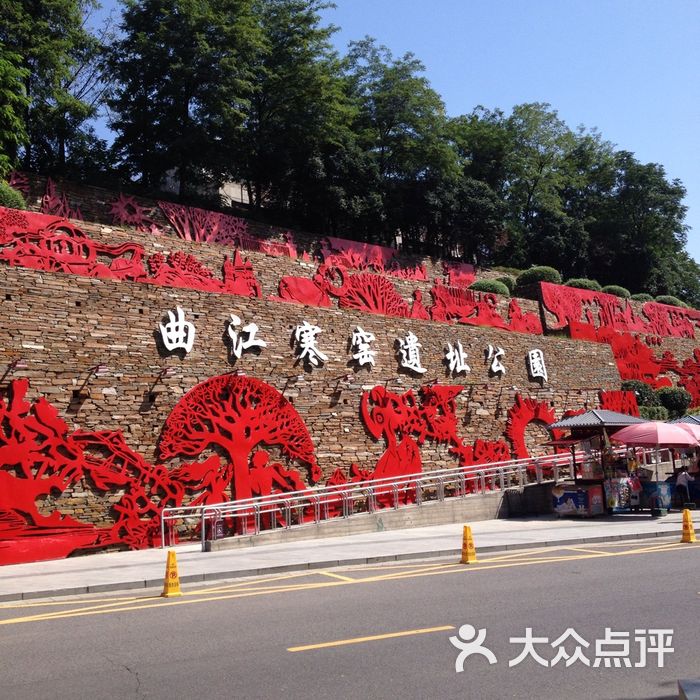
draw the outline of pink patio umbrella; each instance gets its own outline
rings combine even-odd
[[[612,439],[632,446],[649,447],[656,447],[657,456],[656,463],[656,480],[658,483],[658,452],[660,447],[700,447],[700,441],[694,435],[682,428],[677,424],[670,424],[659,421],[649,421],[642,423],[634,424],[616,431]]]

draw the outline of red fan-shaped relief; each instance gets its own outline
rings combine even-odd
[[[354,309],[369,313],[411,318],[411,308],[405,300],[400,296],[391,282],[382,276],[364,272],[352,275],[348,274],[341,267],[329,267],[324,264],[320,266],[314,280],[321,290],[339,298],[339,307]]]
[[[525,431],[530,423],[538,423],[544,427],[556,421],[555,413],[546,401],[539,402],[531,398],[523,398],[520,394],[516,394],[514,404],[508,412],[505,435],[512,445],[512,451],[515,459],[524,459],[530,456],[525,442]],[[553,438],[561,437],[563,433],[560,429],[551,431]]]

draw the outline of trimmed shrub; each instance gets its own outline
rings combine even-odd
[[[664,406],[641,406],[639,410],[640,412],[640,417],[649,420],[667,420],[669,417],[669,412]]]
[[[645,293],[637,293],[639,294],[634,294],[629,297],[633,300],[641,302],[650,302],[654,301],[654,297],[652,295]]]
[[[478,280],[470,285],[469,289],[482,292],[498,294],[505,296],[510,296],[510,291],[505,284],[497,280]]]
[[[560,273],[554,268],[547,266],[534,266],[520,273],[516,280],[516,287],[521,287],[526,286],[540,282],[548,282],[560,285],[562,281]]]
[[[629,290],[621,286],[617,285],[607,285],[602,288],[602,292],[623,298],[628,299],[631,297]]]
[[[678,307],[687,308],[687,304],[686,304],[676,297],[671,295],[660,295],[655,298],[655,301],[659,303]]]
[[[593,291],[597,292],[602,291],[601,285],[595,280],[584,278],[572,278],[565,282],[565,286],[587,290]]]
[[[511,294],[515,290],[515,279],[510,276],[497,277],[497,281],[503,283],[508,289]]]
[[[638,407],[647,406],[647,407],[660,405],[659,399],[651,386],[643,381],[637,380],[627,380],[622,382],[621,387],[622,391],[631,391],[635,393],[637,399]]]
[[[691,394],[683,388],[677,387],[664,387],[657,390],[656,393],[659,403],[667,409],[670,417],[675,418],[684,415],[692,400]]]
[[[16,209],[20,209],[22,210],[26,209],[26,203],[21,193],[11,187],[7,182],[0,180],[0,206]]]

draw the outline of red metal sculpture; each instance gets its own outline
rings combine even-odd
[[[312,441],[301,418],[277,390],[259,380],[227,374],[204,382],[184,396],[165,423],[159,448],[163,459],[186,457],[202,458],[171,469],[162,464],[151,465],[126,445],[121,432],[69,432],[68,426],[44,397],[31,404],[26,399],[28,380],[12,381],[7,402],[0,397],[0,564],[67,556],[77,549],[99,548],[122,543],[134,549],[159,543],[161,509],[188,503],[195,505],[306,488],[299,470],[271,462],[268,447],[308,467],[311,484],[322,476],[314,457]],[[61,495],[75,487],[105,495],[121,493],[112,508],[116,516],[111,526],[100,527],[60,513]],[[112,501],[105,498],[105,522]],[[51,510],[48,506],[49,498],[59,506]]]
[[[28,177],[23,173],[16,171],[12,171],[9,176],[8,183],[12,188],[20,192],[26,200],[30,198],[31,190],[30,183]]]
[[[443,272],[447,279],[447,286],[458,288],[468,288],[476,279],[476,272],[474,266],[467,263],[455,263],[443,262]]]
[[[178,235],[183,240],[222,244],[236,247],[240,242],[240,235],[248,235],[248,225],[245,220],[218,212],[161,201],[159,200],[158,205]]]
[[[0,259],[12,265],[53,272],[61,272],[85,276],[124,280],[141,281],[145,274],[142,262],[144,251],[138,244],[130,243],[113,246],[94,241],[67,220],[28,212],[20,212],[0,207]]]
[[[544,427],[554,422],[556,418],[553,410],[547,402],[529,398],[523,398],[520,394],[516,394],[513,407],[508,411],[505,435],[512,445],[512,451],[515,459],[525,459],[530,455],[526,446],[525,433],[528,426],[532,423],[537,423]],[[563,431],[554,429],[551,433],[553,438],[557,439],[563,435]]]
[[[632,391],[599,391],[600,408],[639,417],[639,410],[635,393]]]
[[[318,284],[316,280],[307,278],[290,276],[284,276],[279,283],[279,296],[270,295],[269,299],[275,301],[280,301],[320,307],[329,307],[332,305],[329,296]]]
[[[541,283],[542,298],[545,309],[556,316],[556,321],[549,324],[551,329],[558,329],[575,326],[580,338],[585,332],[589,339],[598,339],[600,332],[642,333],[650,336],[694,338],[696,328],[700,327],[700,312],[692,309],[685,309],[652,302],[645,303],[642,308],[644,315],[637,314],[629,301],[613,295],[546,283]],[[585,325],[592,327],[588,330],[581,327]]]
[[[152,218],[152,212],[145,207],[138,203],[134,196],[126,195],[120,193],[117,199],[112,202],[110,206],[110,213],[112,217],[112,222],[116,225],[133,228],[138,231],[161,235],[162,231]]]
[[[338,297],[340,308],[349,308],[375,314],[403,317],[411,317],[411,308],[405,300],[400,296],[391,282],[382,276],[364,272],[351,275],[339,267],[328,267],[324,264],[319,266],[317,275],[313,278],[317,285],[325,292]],[[335,284],[336,279],[339,283]]]
[[[48,215],[79,220],[84,220],[79,207],[72,209],[65,194],[58,194],[55,185],[50,177],[46,180],[46,188],[45,193],[42,199],[42,204],[41,213]]]

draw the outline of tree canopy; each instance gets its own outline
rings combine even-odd
[[[7,0],[0,6],[0,173],[12,166],[85,178],[98,170],[116,175],[126,183],[156,192],[168,177],[176,180],[182,198],[214,196],[222,181],[239,181],[249,193],[251,215],[322,233],[387,244],[399,242],[406,251],[507,267],[554,266],[566,278],[591,278],[638,292],[673,295],[700,306],[700,267],[686,252],[685,189],[680,181],[669,179],[661,163],[640,163],[632,152],[618,150],[594,129],[571,129],[549,103],[517,104],[510,113],[477,105],[469,114],[450,117],[418,58],[410,53],[397,57],[370,37],[351,42],[343,56],[330,43],[336,28],[323,22],[324,0],[122,0],[118,37],[88,29],[95,0]],[[93,118],[106,100],[114,137],[111,147],[96,135]]]

